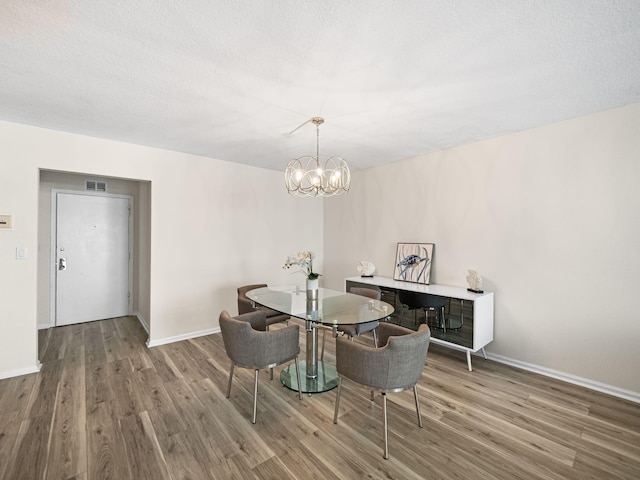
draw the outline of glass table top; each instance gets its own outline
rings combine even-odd
[[[383,319],[394,313],[394,307],[388,303],[353,294],[323,288],[319,288],[317,300],[307,299],[305,286],[272,286],[255,289],[247,292],[247,297],[255,303],[298,318],[329,326],[359,324]]]

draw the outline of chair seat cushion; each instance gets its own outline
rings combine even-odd
[[[353,325],[345,325],[338,327],[338,330],[349,336],[356,336],[357,334],[356,327]]]
[[[261,307],[261,306],[257,308],[266,312],[267,319],[269,317],[271,317],[280,315],[284,315],[282,313],[272,309],[265,307]]]
[[[274,315],[270,315],[268,311],[267,313],[266,322],[267,326],[275,324],[281,322],[288,321],[291,317],[288,315],[275,311],[272,310],[273,314]]]
[[[338,330],[350,336],[356,336],[373,330],[377,328],[379,324],[378,320],[364,323],[352,325],[342,325],[338,327]]]

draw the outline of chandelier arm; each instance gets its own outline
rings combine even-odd
[[[291,131],[284,134],[285,136],[289,136],[296,132],[298,130],[305,125],[313,121],[313,119],[309,119],[295,128]]]

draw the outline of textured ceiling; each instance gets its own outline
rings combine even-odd
[[[291,136],[282,135],[315,115],[326,117],[320,132],[320,153],[344,156],[354,170],[640,101],[640,2],[636,0],[414,0],[237,1],[225,0],[115,0],[71,1],[1,0],[0,5],[0,119],[190,153],[283,171],[289,159],[315,152],[315,128],[310,123]]]

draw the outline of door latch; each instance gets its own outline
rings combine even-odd
[[[66,258],[60,258],[59,261],[58,269],[61,270],[66,270],[67,266],[66,265]]]

